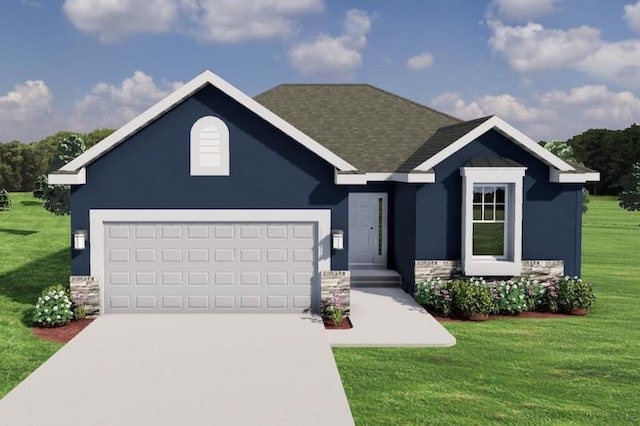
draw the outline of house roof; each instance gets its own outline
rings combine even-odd
[[[522,168],[522,165],[508,158],[502,157],[473,157],[466,165],[466,167],[479,167],[484,168],[488,167],[497,168],[513,167]]]
[[[207,85],[212,85],[335,167],[337,184],[363,184],[370,181],[434,182],[434,166],[490,130],[495,129],[536,156],[550,166],[552,182],[577,182],[581,179],[593,180],[600,177],[596,172],[580,169],[563,161],[496,116],[464,121],[368,84],[283,84],[251,98],[212,72],[206,70],[75,159],[49,175],[49,184],[86,184],[85,167]]]
[[[284,84],[275,87],[255,97],[257,101],[353,165],[362,172],[407,172],[411,169],[399,170],[440,128],[460,123],[459,119],[367,84]]]

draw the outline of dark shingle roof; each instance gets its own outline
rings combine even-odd
[[[367,172],[397,172],[421,148],[437,134],[441,138],[432,141],[436,148],[451,140],[453,133],[458,134],[460,129],[443,134],[442,130],[460,123],[458,119],[370,85],[362,84],[283,84],[256,96],[255,100],[362,171]],[[430,148],[424,150],[425,154],[434,150]]]
[[[473,157],[466,165],[466,167],[523,167],[522,165],[510,159],[503,157]]]
[[[398,169],[399,172],[408,172],[445,148],[492,117],[488,116],[447,126],[440,128],[409,157]]]

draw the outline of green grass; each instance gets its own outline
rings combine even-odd
[[[640,241],[640,213],[629,213],[619,208],[614,198],[593,197],[584,220],[583,277],[593,283],[599,299],[589,316],[547,320],[528,320],[510,319],[480,323],[448,323],[444,325],[457,337],[457,346],[440,349],[334,349],[335,355],[357,425],[418,425],[422,424],[463,425],[488,424],[523,425],[640,424],[640,399],[638,389],[640,378],[640,312],[640,263],[637,252]],[[66,282],[69,274],[69,218],[54,216],[44,211],[29,194],[12,194],[13,208],[0,214],[0,398],[58,349],[60,345],[41,341],[32,335],[26,315],[43,287],[54,282]]]
[[[510,319],[480,323],[446,323],[445,327],[458,339],[455,347],[442,349],[360,349],[336,348],[334,352],[357,425],[473,425],[477,424],[568,425],[640,425],[640,272],[640,214],[623,211],[613,197],[592,197],[588,213],[584,216],[583,239],[583,278],[593,283],[598,299],[589,317],[532,320]]]
[[[0,211],[0,397],[2,397],[60,348],[60,344],[46,342],[34,336],[30,328],[29,312],[35,303],[40,291],[49,284],[58,283],[67,283],[70,271],[69,217],[57,217],[40,207],[40,202],[32,197],[30,193],[11,193],[12,205],[10,210]]]

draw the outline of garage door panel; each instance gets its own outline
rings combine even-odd
[[[313,279],[316,274],[316,224],[268,223],[151,223],[106,223],[105,228],[105,295],[107,312],[301,312],[311,308]]]

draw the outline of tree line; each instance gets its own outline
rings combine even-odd
[[[18,141],[13,141],[9,143],[0,143],[0,188],[4,188],[9,192],[32,192],[39,176],[53,171],[62,166],[55,161],[60,143],[71,136],[79,136],[84,142],[87,148],[91,147],[112,133],[113,129],[97,129],[89,133],[81,133],[62,131],[38,141],[26,144]]]

